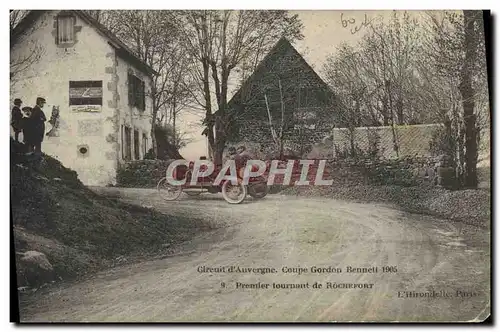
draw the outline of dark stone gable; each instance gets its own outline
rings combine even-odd
[[[229,142],[249,141],[263,144],[267,144],[272,142],[266,103],[266,98],[276,129],[280,131],[282,107],[284,105],[284,136],[286,145],[305,145],[321,140],[334,126],[338,126],[338,120],[336,116],[335,98],[331,90],[288,41],[283,38],[274,47],[258,66],[254,72],[229,102],[229,109],[232,115],[233,123]]]

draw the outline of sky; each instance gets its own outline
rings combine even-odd
[[[361,26],[365,19],[365,13],[368,21],[378,15],[382,15],[387,16],[391,12],[377,11],[361,11],[311,10],[309,11],[291,11],[290,14],[297,14],[301,20],[304,26],[303,33],[304,39],[294,43],[297,49],[304,57],[309,64],[320,74],[322,67],[328,56],[334,53],[337,46],[343,42],[356,43],[363,35],[367,28],[362,26],[359,31],[355,32],[355,28]]]
[[[368,29],[362,23],[380,17],[384,19],[389,18],[393,11],[379,11],[325,10],[303,10],[299,11],[290,11],[290,14],[298,14],[304,26],[303,33],[304,39],[293,43],[296,48],[319,75],[322,76],[322,67],[329,55],[333,54],[337,46],[343,42],[354,43],[358,42]],[[184,148],[180,150],[181,155],[188,160],[197,159],[201,156],[207,155],[207,143],[205,137],[201,135],[203,128],[199,124],[201,120],[201,115],[196,116],[189,112],[181,113],[181,129],[188,132],[193,141]],[[420,15],[421,12],[414,12],[415,15]]]

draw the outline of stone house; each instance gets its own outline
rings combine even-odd
[[[331,133],[332,128],[342,126],[343,122],[336,103],[336,99],[331,89],[319,76],[287,39],[282,37],[258,65],[250,77],[246,80],[228,103],[228,109],[231,114],[232,121],[229,145],[245,144],[261,151],[273,144],[269,114],[275,129],[278,133],[283,125],[283,142],[285,149],[294,151],[302,155],[308,153],[314,143],[319,142]]]
[[[35,10],[28,13],[11,34],[11,101],[21,97],[24,106],[34,106],[37,96],[44,97],[47,102],[44,109],[47,119],[46,134],[41,151],[58,159],[66,166],[76,171],[81,181],[87,185],[104,185],[116,183],[116,171],[125,161],[142,159],[151,146],[152,101],[148,93],[151,89],[153,76],[157,73],[106,28],[84,12],[73,10]],[[12,63],[21,63],[27,58],[30,64],[21,69],[12,67]]]

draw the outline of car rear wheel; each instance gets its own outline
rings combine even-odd
[[[234,186],[230,180],[224,182],[222,186],[222,194],[224,198],[228,203],[233,204],[238,204],[242,202],[245,198],[247,194],[247,187],[241,183],[239,183],[235,185]]]

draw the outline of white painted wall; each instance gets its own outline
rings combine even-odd
[[[115,109],[109,107],[108,102],[113,100],[113,92],[108,89],[108,84],[114,84],[114,75],[106,71],[106,67],[111,67],[117,63],[118,82],[120,123],[127,123],[140,128],[140,141],[142,141],[142,132],[146,132],[150,141],[150,119],[143,115],[138,115],[128,107],[127,84],[127,70],[130,66],[123,60],[115,58],[115,51],[98,31],[77,16],[76,26],[82,26],[81,31],[77,32],[77,42],[73,47],[65,49],[57,46],[53,35],[55,17],[59,11],[48,11],[35,23],[38,29],[28,29],[29,35],[23,37],[11,50],[11,58],[18,57],[31,51],[31,45],[36,43],[44,48],[43,56],[11,84],[11,102],[16,98],[21,98],[24,102],[23,106],[34,106],[37,96],[46,98],[47,102],[44,111],[48,121],[53,105],[58,105],[60,112],[60,137],[45,137],[42,146],[42,151],[60,160],[65,166],[75,170],[83,183],[89,185],[104,185],[115,183],[117,162],[121,161],[121,136],[119,130],[115,132],[114,122]],[[103,103],[101,112],[92,113],[71,111],[69,104],[69,81],[80,80],[103,80]],[[93,121],[97,130],[92,134],[84,134],[81,129],[82,121]],[[82,157],[78,152],[78,146],[84,144],[89,146],[88,156]],[[105,138],[111,133],[116,133],[117,145]],[[151,114],[151,102],[147,100],[145,114]],[[150,82],[146,79],[146,90],[150,89]],[[46,132],[52,127],[47,121]],[[140,151],[142,159],[143,152],[141,147]]]

